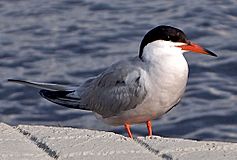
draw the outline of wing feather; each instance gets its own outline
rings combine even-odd
[[[144,72],[141,64],[137,65],[136,63],[141,63],[141,61],[136,60],[132,59],[134,60],[122,61],[113,65],[97,77],[89,79],[82,84],[77,88],[73,87],[69,87],[55,84],[42,83],[10,79],[8,81],[17,83],[32,87],[41,89],[40,94],[48,100],[58,104],[66,107],[93,111],[99,114],[103,117],[108,117],[116,115],[124,111],[132,109],[143,102],[147,94],[145,85],[144,76]]]
[[[109,69],[96,78],[86,83],[80,87],[77,91],[81,99],[81,103],[87,106],[93,111],[103,116],[104,117],[108,117],[116,115],[124,111],[129,110],[134,108],[141,103],[142,103],[147,93],[146,90],[142,72],[142,68],[136,68],[138,67],[130,64],[130,63],[124,64],[118,64],[113,66]]]

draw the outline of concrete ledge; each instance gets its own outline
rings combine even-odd
[[[29,159],[33,160],[38,159],[58,159],[62,160],[95,159],[99,160],[102,159],[149,159],[177,159],[198,160],[202,159],[217,160],[237,160],[237,143],[231,143],[207,141],[199,141],[168,138],[164,138],[156,136],[151,137],[139,137],[133,140],[129,138],[109,132],[82,129],[68,128],[54,127],[38,126],[20,125],[16,127],[12,127],[2,123],[0,123],[0,160],[23,159]]]
[[[35,145],[26,137],[22,134],[19,134],[19,131],[5,124],[1,123],[0,124],[0,159],[3,160],[40,160],[44,159],[49,160],[53,160],[53,158],[49,157],[46,153]]]

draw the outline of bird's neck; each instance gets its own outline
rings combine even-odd
[[[157,40],[151,43],[147,44],[148,45],[144,47],[142,56],[142,60],[146,62],[161,62],[166,59],[176,59],[174,58],[178,59],[181,57],[183,57],[183,50],[182,52],[181,48],[175,47],[173,42]]]
[[[162,80],[162,81],[173,80],[175,81],[176,78],[180,78],[183,79],[187,78],[188,72],[188,67],[187,62],[184,57],[182,53],[183,53],[183,51],[177,47],[175,47],[173,43],[165,41],[156,41],[147,45],[144,49],[142,59],[143,57],[144,64],[146,64],[146,68],[148,72],[152,78]]]

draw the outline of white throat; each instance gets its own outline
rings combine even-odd
[[[184,51],[182,50],[181,49],[181,48],[175,46],[182,45],[185,43],[175,42],[159,40],[156,40],[158,41],[155,41],[146,45],[143,50],[143,56],[142,54],[143,60],[148,61],[155,61],[157,60],[162,61],[162,60],[170,57],[170,56],[174,57],[178,57],[183,56]]]
[[[183,55],[184,51],[180,48],[175,46],[181,45],[184,43],[176,43],[169,41],[158,40],[148,44],[144,49],[142,58],[144,62],[147,66],[147,69],[151,71],[152,73],[150,74],[156,74],[156,75],[160,74],[165,75],[171,72],[175,75],[183,72],[187,72],[188,71],[188,67],[187,62]]]

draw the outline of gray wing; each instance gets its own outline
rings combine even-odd
[[[113,66],[96,78],[88,81],[83,84],[77,91],[78,94],[81,100],[80,104],[86,108],[95,112],[103,116],[104,118],[116,115],[123,111],[129,110],[135,108],[138,104],[142,103],[147,93],[144,82],[144,78],[142,73],[142,69],[137,67],[133,65],[124,63],[125,64],[118,64]]]
[[[8,81],[17,83],[36,88],[40,89],[40,95],[50,101],[63,106],[71,108],[87,110],[91,110],[103,116],[104,117],[108,117],[116,115],[124,111],[129,110],[134,108],[141,103],[142,103],[147,93],[146,90],[144,80],[143,69],[140,67],[143,65],[136,65],[141,61],[137,61],[134,58],[133,60],[121,62],[113,65],[99,76],[88,80],[77,88],[73,87],[70,87],[54,84],[43,83],[20,80],[9,79]]]

